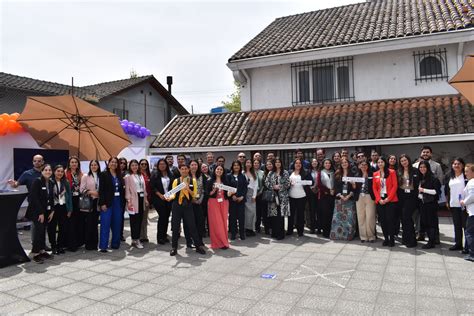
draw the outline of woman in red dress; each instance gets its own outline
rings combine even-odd
[[[211,243],[210,247],[213,249],[229,249],[228,232],[228,217],[229,203],[226,192],[220,189],[216,188],[215,184],[225,184],[224,170],[222,166],[217,166],[214,171],[212,178],[208,183],[207,189],[209,193],[208,206],[208,216],[210,235]]]

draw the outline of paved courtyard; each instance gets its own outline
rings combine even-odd
[[[442,246],[432,250],[410,249],[398,245],[391,249],[382,247],[380,241],[374,244],[362,244],[358,241],[346,242],[335,242],[310,235],[302,238],[291,237],[278,242],[259,236],[233,242],[229,250],[209,251],[205,257],[181,246],[176,257],[169,257],[170,245],[157,245],[153,239],[142,250],[129,248],[130,237],[120,250],[106,254],[87,252],[67,253],[41,265],[31,263],[0,269],[0,314],[111,314],[139,315],[144,314],[203,314],[222,315],[243,313],[251,315],[300,314],[436,314],[474,314],[474,264],[463,260],[461,253],[448,251],[453,236],[451,219],[441,218]],[[20,237],[25,248],[30,249],[29,232],[24,232]],[[151,218],[149,236],[154,237],[156,230],[156,218]]]

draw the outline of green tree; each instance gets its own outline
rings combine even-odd
[[[132,68],[130,71],[130,79],[134,79],[139,77],[139,76],[135,69]]]
[[[235,90],[231,95],[227,95],[230,100],[221,102],[224,107],[230,112],[237,112],[241,111],[241,90],[240,85],[238,82],[234,81]]]

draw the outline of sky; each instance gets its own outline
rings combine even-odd
[[[17,75],[66,84],[70,84],[73,76],[75,86],[81,86],[128,78],[132,69],[140,76],[152,74],[166,87],[166,76],[173,75],[172,93],[189,112],[208,113],[211,108],[219,106],[234,90],[232,73],[226,65],[229,58],[274,20],[279,17],[364,1],[344,0],[253,0],[231,0],[209,1],[186,0],[166,1],[114,1],[110,0],[94,1],[46,1],[0,0],[0,71]]]

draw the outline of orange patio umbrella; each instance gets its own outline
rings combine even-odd
[[[62,149],[69,150],[70,155],[76,155],[81,160],[105,160],[116,155],[131,143],[121,126],[117,116],[109,112],[71,95],[40,97],[28,97],[25,107],[17,121],[28,131],[41,147],[48,149]]]
[[[465,57],[464,64],[456,74],[449,82],[452,86],[468,100],[470,104],[474,104],[474,55],[469,55]]]

